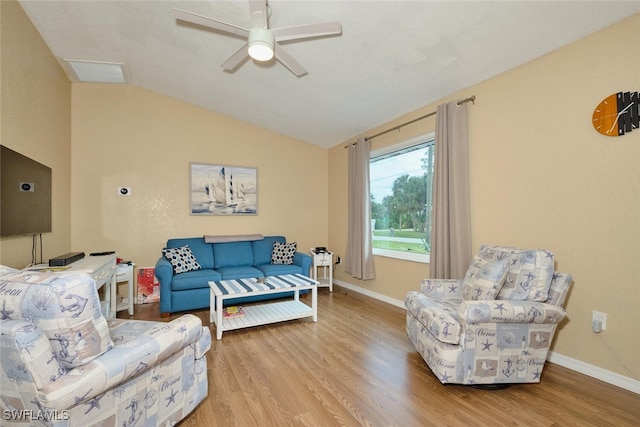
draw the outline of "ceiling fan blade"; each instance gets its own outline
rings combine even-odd
[[[249,53],[247,50],[250,44],[246,43],[232,55],[227,60],[223,62],[221,66],[223,70],[231,72],[235,71],[240,65],[249,58]]]
[[[180,9],[174,8],[173,11],[174,17],[179,20],[195,24],[216,30],[246,38],[249,34],[249,30],[227,23]]]
[[[275,29],[270,29],[277,41],[281,41],[294,40],[333,35],[340,35],[342,31],[340,22],[328,22],[326,23],[308,24],[288,27],[284,27]]]
[[[306,69],[291,56],[276,42],[274,46],[274,52],[276,60],[278,61],[287,68],[294,74],[298,77],[300,77],[308,73],[307,72]]]
[[[268,16],[266,0],[249,0],[249,5],[251,16],[251,23],[252,28],[268,28]]]
[[[239,49],[221,65],[224,70],[231,72],[235,71],[241,64],[249,58],[248,51],[248,43],[246,43]]]

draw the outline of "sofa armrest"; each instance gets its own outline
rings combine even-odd
[[[308,255],[297,251],[294,255],[293,263],[301,267],[302,273],[309,278],[309,274],[312,262],[312,258]]]
[[[47,408],[56,409],[63,409],[68,408],[78,403],[78,397],[83,401],[100,395],[111,388],[153,367],[169,357],[181,351],[192,351],[195,355],[196,347],[195,342],[205,333],[200,318],[190,314],[186,314],[170,322],[152,322],[153,326],[121,345],[117,345],[113,348],[85,365],[72,369],[52,383],[45,385],[40,391],[38,398]],[[203,353],[209,350],[206,341],[199,351]],[[131,320],[132,325],[151,322]]]
[[[461,323],[504,323],[557,324],[566,316],[566,312],[562,307],[540,302],[528,301],[500,300],[488,300],[468,301],[463,301],[458,307],[457,314]]]
[[[174,274],[171,263],[164,257],[160,257],[156,263],[155,268],[155,275],[159,282],[160,300],[160,313],[170,313],[171,309],[171,285]]]
[[[452,279],[423,279],[421,285],[421,292],[428,296],[436,298],[456,298],[461,296],[462,290],[462,280]]]

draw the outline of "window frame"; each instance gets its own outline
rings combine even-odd
[[[433,131],[407,140],[373,150],[370,153],[370,164],[371,166],[371,161],[378,157],[388,155],[397,151],[401,151],[414,146],[431,142],[432,140],[435,145],[435,132]],[[373,255],[402,260],[427,264],[430,264],[430,253],[425,254],[421,254],[378,248],[372,248]]]

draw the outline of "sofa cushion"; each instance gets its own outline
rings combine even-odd
[[[288,265],[293,264],[293,260],[296,250],[297,246],[296,242],[291,243],[273,242],[273,249],[271,259],[271,264],[284,264]]]
[[[263,277],[264,275],[261,271],[257,269],[252,266],[230,266],[217,269],[215,270],[222,275],[222,280],[227,280],[247,278],[252,278]]]
[[[241,266],[249,266],[253,265],[253,253],[252,242],[248,241],[243,241],[241,242],[215,243],[213,244],[213,251],[215,263],[215,269],[222,273],[224,275],[219,268]]]
[[[197,261],[188,245],[176,248],[165,248],[161,251],[165,257],[171,263],[174,273],[177,274],[202,269],[201,265]]]
[[[272,255],[273,247],[274,242],[278,242],[285,243],[286,241],[285,236],[266,236],[261,240],[257,240],[252,242],[254,262],[254,265],[257,266],[265,264],[270,264]]]
[[[113,343],[110,337],[107,322],[102,314],[95,282],[89,275],[80,273],[58,273],[15,270],[0,266],[0,293],[3,319],[24,320],[33,324],[45,333],[60,365],[68,369],[84,365],[113,347]]]
[[[405,303],[408,312],[413,316],[439,341],[444,343],[457,345],[460,341],[461,327],[457,315],[457,307],[461,301],[459,298],[446,299],[437,299],[431,298],[418,291],[410,291],[407,295]]]
[[[546,301],[554,270],[554,255],[549,251],[542,249],[520,249],[509,247],[482,245],[478,257],[487,262],[495,260],[509,260],[509,270],[504,284],[496,299],[517,300]]]
[[[214,258],[211,244],[206,243],[202,237],[193,237],[191,238],[182,238],[168,239],[166,247],[169,248],[176,248],[188,245],[196,259],[203,269],[214,269]]]
[[[504,284],[508,271],[508,260],[490,261],[485,261],[476,255],[471,264],[463,281],[462,300],[494,300]]]
[[[288,265],[284,264],[264,264],[254,266],[261,271],[265,276],[270,276],[292,274],[297,274],[295,273],[303,274],[302,269],[299,265],[292,264]]]
[[[208,281],[215,281],[223,279],[221,275],[218,271],[211,269],[201,269],[180,274],[174,276],[171,285],[171,290],[176,291],[193,289],[204,288],[208,287]]]

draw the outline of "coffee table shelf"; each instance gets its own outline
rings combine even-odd
[[[309,317],[313,316],[313,311],[311,307],[299,301],[283,301],[273,303],[253,305],[249,306],[242,306],[244,312],[243,316],[227,318],[223,317],[222,323],[224,331],[250,327]]]
[[[260,283],[255,279],[243,279],[208,282],[211,290],[210,311],[210,321],[216,325],[216,339],[221,340],[223,331],[226,331],[310,317],[317,323],[317,287],[318,281],[299,274],[294,275],[269,276],[266,283]],[[244,316],[223,317],[223,304],[226,299],[234,299],[269,294],[288,293],[293,292],[293,300],[263,303],[255,303],[243,307]],[[312,290],[311,307],[298,299],[300,290]]]

